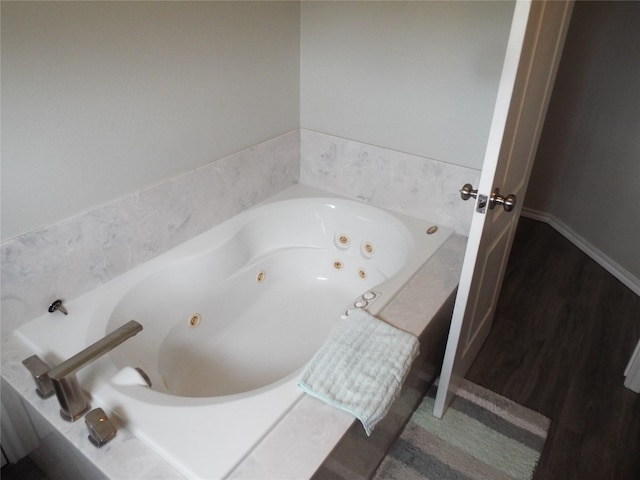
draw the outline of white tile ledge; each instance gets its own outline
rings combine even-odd
[[[354,421],[352,416],[305,395],[228,477],[233,479],[252,478],[310,478]],[[153,479],[171,479],[184,478],[156,453],[124,427],[120,428],[114,440],[99,450],[89,443],[84,422],[68,423],[60,418],[56,398],[42,400],[35,392],[34,383],[20,362],[32,354],[13,334],[2,337],[2,376],[21,396],[27,404],[58,432],[102,473],[108,478],[116,480],[124,478]],[[423,319],[435,314],[457,285],[466,243],[466,237],[454,234],[391,303],[379,315],[390,323],[418,335],[426,326]],[[421,313],[411,316],[412,311]]]

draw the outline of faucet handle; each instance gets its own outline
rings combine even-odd
[[[29,370],[36,384],[36,392],[41,398],[45,399],[55,394],[53,385],[48,373],[50,369],[49,365],[36,355],[33,355],[22,361],[23,365]]]
[[[56,299],[48,308],[48,312],[52,313],[56,311],[61,311],[64,315],[68,315],[68,311],[67,310],[63,305],[63,301],[60,299]]]
[[[89,435],[88,437],[92,444],[99,448],[114,438],[117,430],[102,408],[95,408],[86,414],[85,419],[85,423],[89,430]]]

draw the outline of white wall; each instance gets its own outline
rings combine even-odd
[[[603,264],[613,267],[612,272],[640,293],[640,255],[637,250],[640,232],[640,45],[640,2],[576,2],[558,74],[525,201],[526,208],[547,217],[567,235]]]
[[[301,9],[301,128],[312,130],[466,167],[481,169],[514,6],[514,2],[303,2]]]
[[[281,134],[301,127],[469,168],[480,169],[514,2],[2,2],[2,237],[3,241],[92,209]]]
[[[299,3],[289,2],[2,2],[2,236],[3,240],[85,211],[299,127]]]

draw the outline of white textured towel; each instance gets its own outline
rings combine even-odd
[[[387,413],[392,403],[399,393],[403,382],[419,352],[419,341],[414,335],[400,330],[378,319],[362,309],[349,310],[349,315],[334,328],[326,342],[313,357],[299,379],[298,386],[305,392],[330,404],[353,414],[361,421],[367,434],[370,435],[374,427]]]

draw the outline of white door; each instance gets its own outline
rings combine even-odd
[[[494,311],[522,205],[553,85],[574,2],[537,1],[518,1],[516,4],[481,176],[477,191],[470,194],[476,197],[473,217],[465,256],[434,408],[434,415],[441,418],[449,402],[485,340],[491,328]]]

